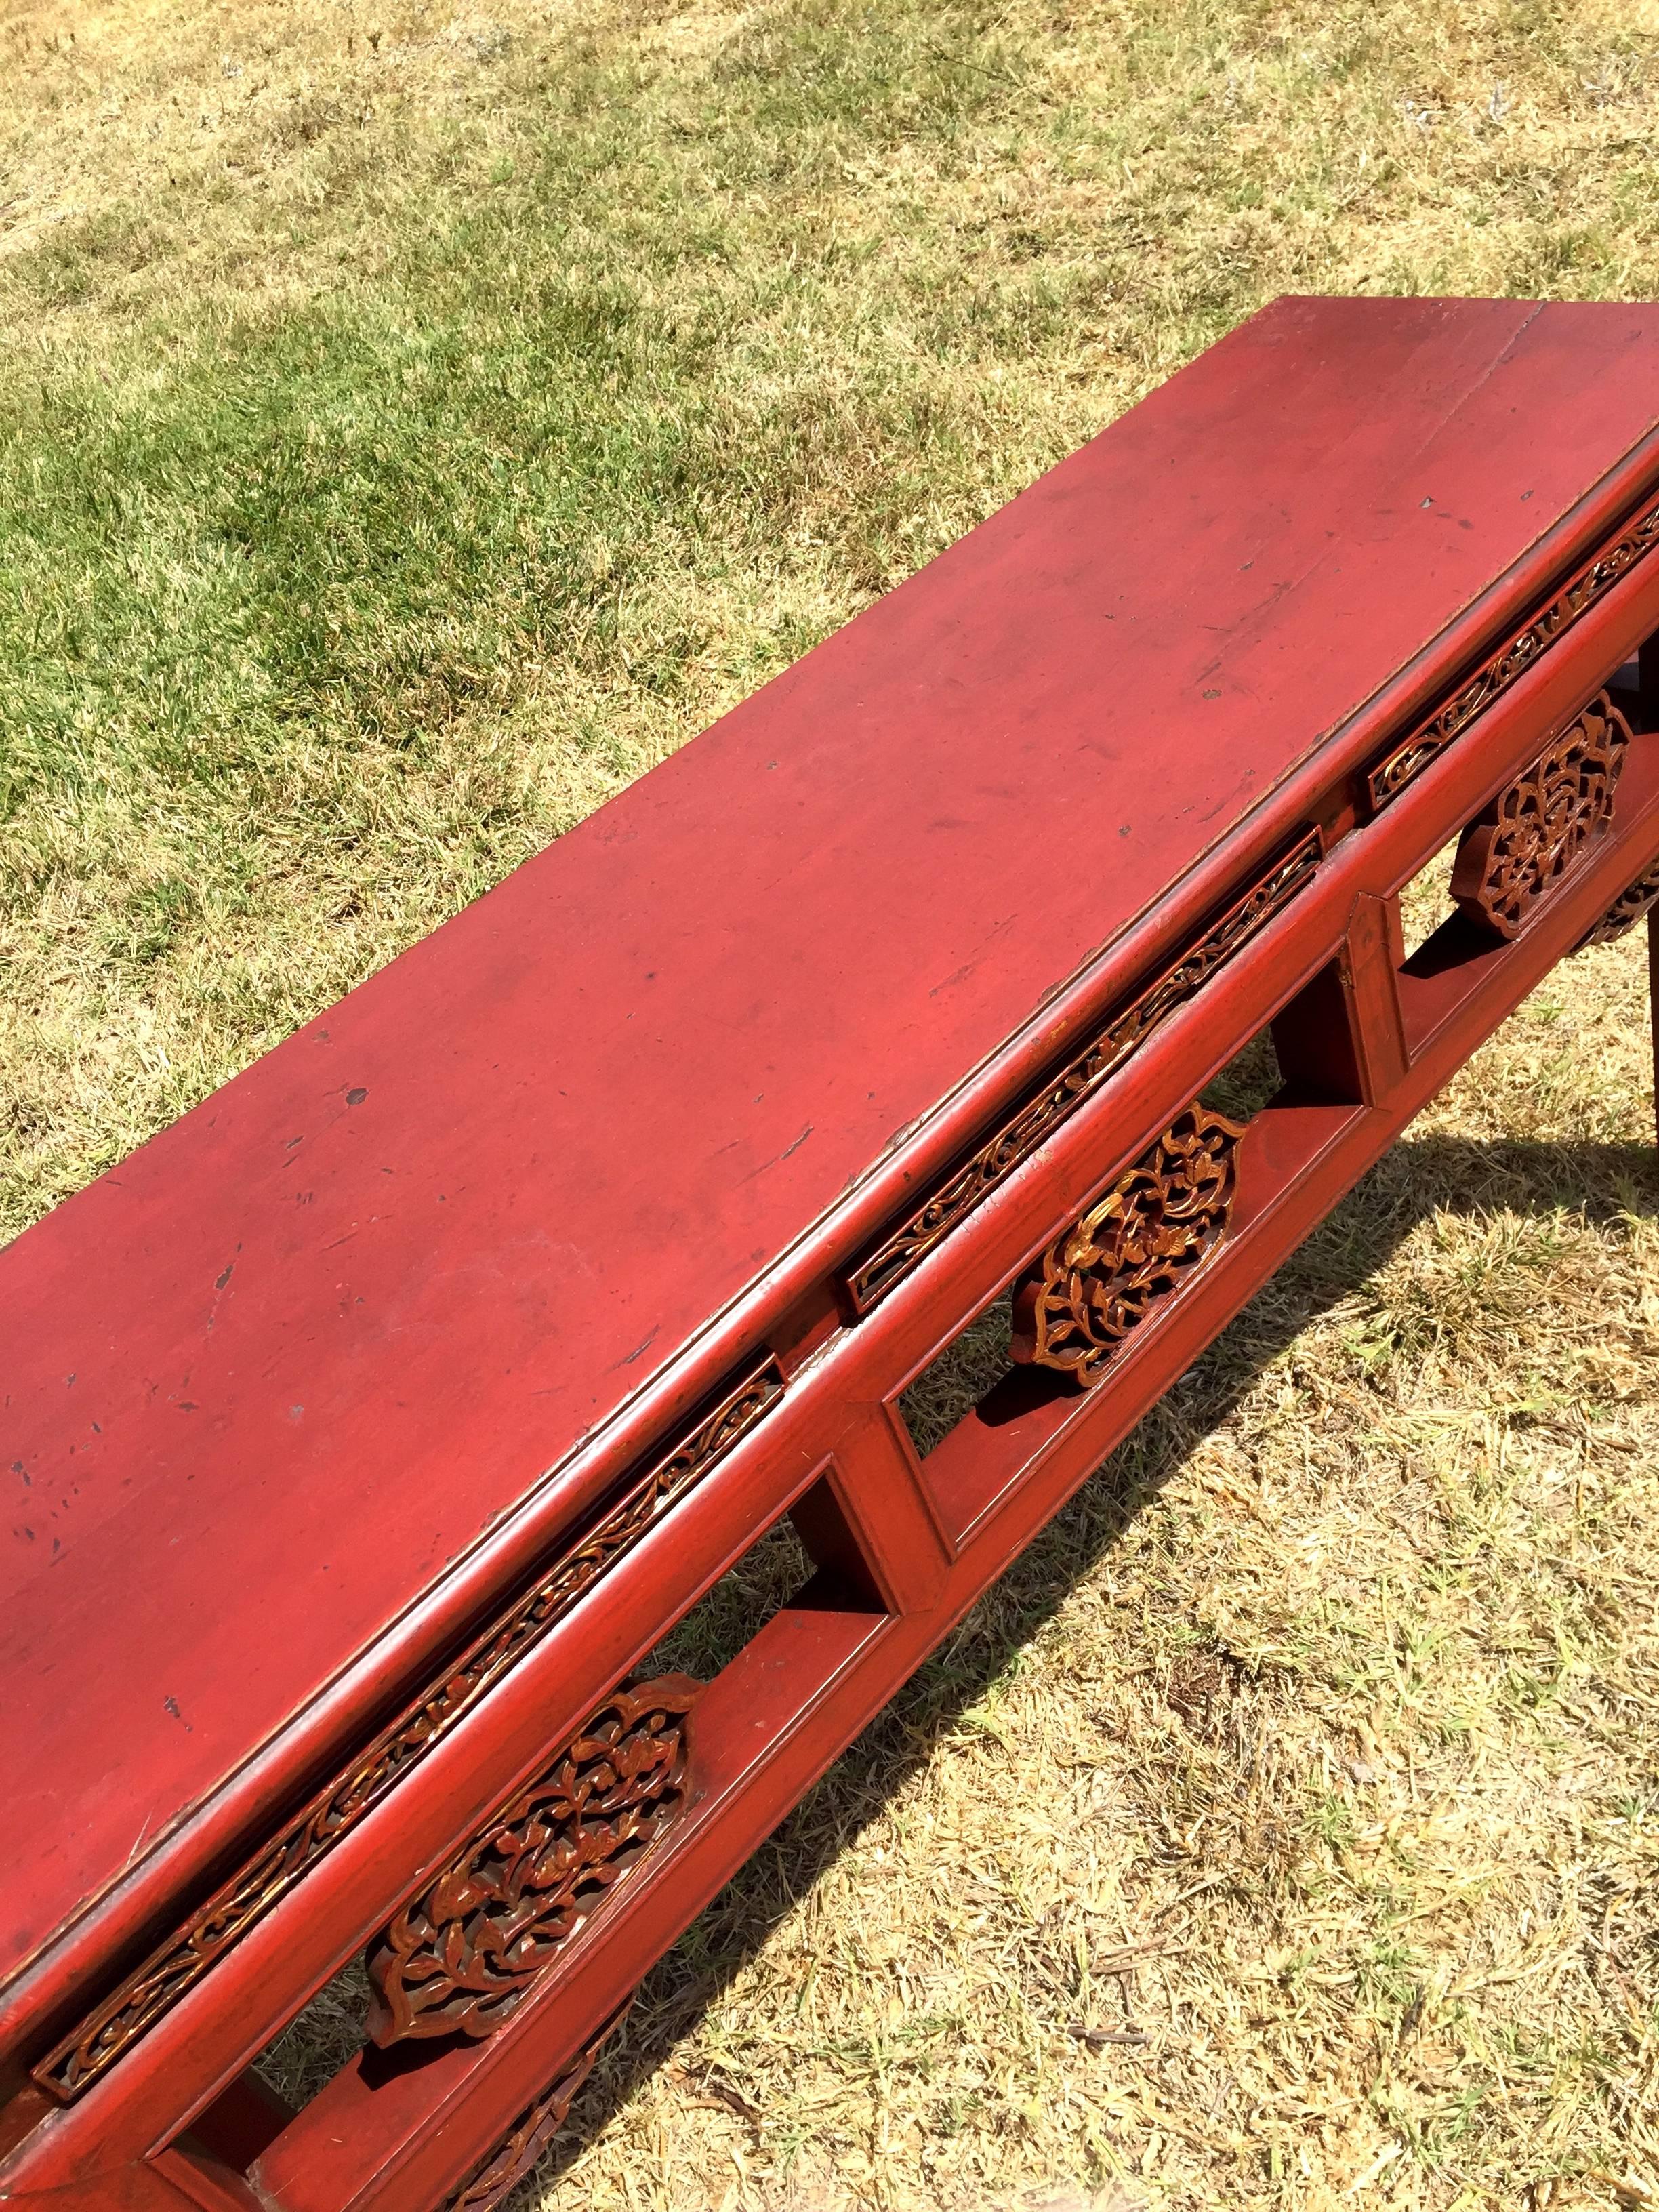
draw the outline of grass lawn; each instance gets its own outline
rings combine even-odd
[[[1284,289],[1644,298],[1659,289],[1659,8],[1655,0],[1316,0],[790,1],[753,6],[380,0],[0,0],[0,1236],[17,1232],[928,557],[1266,299]],[[1659,1228],[1639,943],[1588,954],[1546,984],[1098,1476],[649,1979],[523,2209],[655,2206],[1617,2208],[1659,2202]]]

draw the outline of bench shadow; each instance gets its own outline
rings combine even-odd
[[[565,2174],[585,2145],[672,2053],[813,1884],[909,1778],[929,1764],[968,1711],[1110,1549],[1199,1439],[1231,1415],[1265,1369],[1308,1327],[1364,1287],[1419,1222],[1440,1212],[1466,1218],[1485,1213],[1571,1214],[1591,1225],[1659,1216],[1659,1163],[1650,1146],[1476,1140],[1430,1135],[1398,1143],[1364,1176],[1110,1455],[730,1881],[640,1984],[633,2009],[577,2100],[549,2156],[514,2193],[502,2212],[526,2212]]]

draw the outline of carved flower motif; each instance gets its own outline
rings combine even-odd
[[[1158,1140],[1072,1229],[1048,1248],[1038,1267],[1016,1288],[1013,1312],[1013,1357],[1023,1363],[1047,1365],[1071,1374],[1086,1388],[1097,1382],[1124,1340],[1178,1291],[1224,1236],[1235,1189],[1237,1147],[1244,1127],[1194,1103],[1185,1109]]]
[[[1452,896],[1466,917],[1506,941],[1516,937],[1540,901],[1557,885],[1592,836],[1607,825],[1630,734],[1623,718],[1603,691],[1553,742],[1528,771],[1499,794],[1462,833],[1450,887]]]
[[[502,2024],[579,1930],[641,1861],[682,1808],[686,1759],[685,1720],[702,1686],[686,1676],[668,1676],[614,1693],[538,1779],[503,1806],[471,1845],[388,1925],[367,1955],[376,1997],[368,2025],[376,2044],[460,2033],[483,2038]]]

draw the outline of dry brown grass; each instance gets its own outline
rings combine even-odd
[[[1658,239],[1659,8],[1640,5],[1223,4],[696,6],[149,6],[3,0],[0,49],[0,371],[27,433],[8,476],[3,621],[5,1220],[22,1224],[562,827],[1279,289],[1647,294]],[[1610,2208],[1659,2200],[1659,1671],[1656,1184],[1639,949],[1588,954],[1545,986],[1119,1453],[653,1975],[524,2208],[923,2206]],[[233,477],[318,447],[347,487],[307,539],[302,501],[228,583],[191,533]],[[592,435],[510,534],[530,567],[523,592],[471,489],[498,459],[535,477],[515,426],[564,377]],[[407,527],[452,563],[415,581],[328,566],[355,505],[465,451]],[[604,315],[560,354],[523,319],[516,272],[532,263],[615,307],[626,342],[582,383]],[[395,409],[360,434],[353,396],[439,331],[451,412],[400,434]]]

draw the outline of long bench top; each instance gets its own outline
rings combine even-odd
[[[1265,311],[836,637],[0,1254],[0,1398],[11,1503],[0,1643],[9,1783],[0,1796],[0,1978],[134,1869],[142,1883],[159,1843],[394,1623],[597,1436],[647,1440],[720,1376],[829,1253],[844,1257],[951,1144],[953,1102],[1102,951],[1127,975],[1174,884],[1221,890],[1288,828],[1293,772],[1448,633],[1474,641],[1493,590],[1546,539],[1576,552],[1575,511],[1613,471],[1655,472],[1638,447],[1659,420],[1659,309],[1496,302],[1285,301]]]

